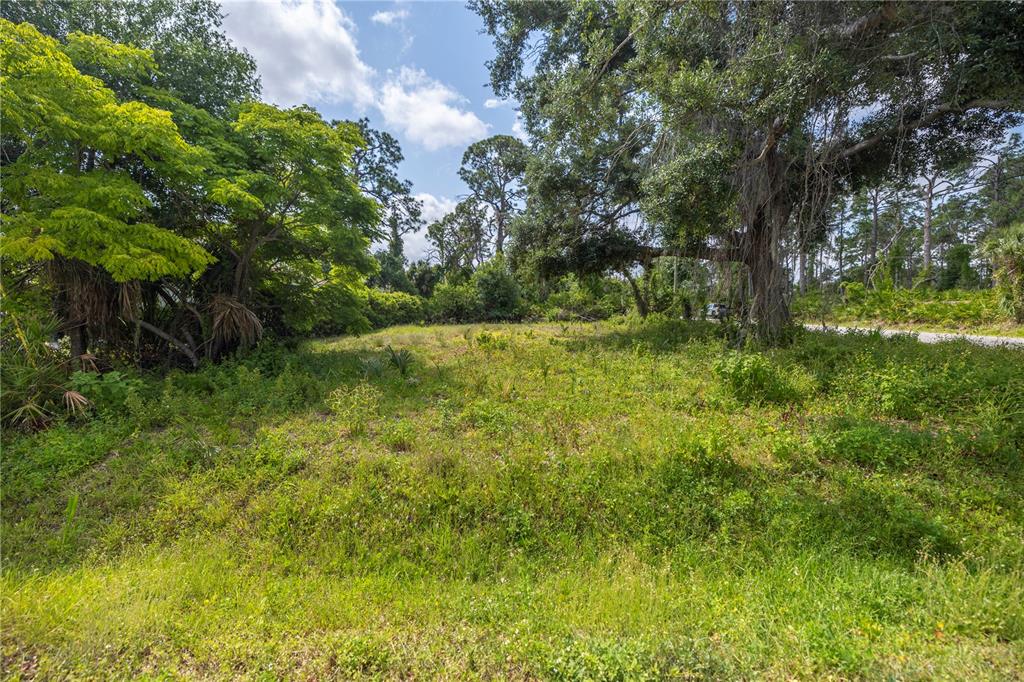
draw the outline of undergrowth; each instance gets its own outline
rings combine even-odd
[[[1024,369],[1020,351],[857,335],[800,334],[787,349],[730,351],[715,325],[661,319],[643,323],[394,328],[365,337],[309,342],[293,352],[269,345],[225,364],[138,383],[89,379],[97,414],[31,434],[8,432],[3,443],[3,665],[10,678],[361,678],[733,679],[766,678],[1013,679],[1024,672]]]

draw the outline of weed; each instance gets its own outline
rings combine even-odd
[[[414,355],[407,349],[401,349],[396,351],[391,345],[387,345],[386,350],[388,361],[394,368],[398,370],[402,377],[407,377],[411,371],[414,363]]]
[[[381,394],[380,390],[368,383],[361,382],[351,386],[344,386],[334,390],[328,397],[328,405],[333,413],[337,416],[344,427],[353,435],[363,433],[369,422],[377,416],[380,406]]]

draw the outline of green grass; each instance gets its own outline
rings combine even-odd
[[[854,335],[803,334],[791,347],[761,354],[728,351],[714,326],[658,321],[648,324],[398,327],[360,338],[309,342],[293,352],[267,347],[247,358],[158,381],[89,423],[61,425],[34,435],[7,435],[3,445],[2,574],[3,665],[7,678],[138,678],[349,679],[353,678],[742,679],[1016,679],[1024,675],[1024,368],[1020,351]],[[411,353],[404,377],[386,347]]]

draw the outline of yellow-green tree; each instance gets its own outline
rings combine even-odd
[[[126,297],[130,295],[130,282],[199,273],[214,260],[200,244],[145,220],[150,199],[126,168],[130,162],[185,185],[195,184],[201,173],[200,154],[183,140],[169,112],[135,101],[119,101],[102,80],[82,74],[74,61],[93,63],[115,78],[139,78],[156,68],[149,53],[93,36],[72,33],[65,46],[41,34],[29,24],[16,25],[0,19],[0,90],[3,100],[3,257],[16,264],[45,264],[58,290],[60,313],[72,339],[73,355],[81,355],[86,349],[85,328],[111,316],[109,297],[98,295],[96,290],[120,285]]]

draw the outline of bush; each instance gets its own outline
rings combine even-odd
[[[1024,323],[1024,222],[1012,226],[995,235],[985,242],[983,250],[995,267],[995,278],[1002,308],[1018,323]]]
[[[141,389],[144,384],[140,379],[126,375],[118,371],[113,371],[102,374],[92,372],[76,371],[71,375],[70,382],[71,388],[84,396],[98,411],[111,413],[122,410],[130,397]]]
[[[800,389],[781,368],[776,365],[767,357],[758,353],[744,353],[736,352],[721,357],[714,363],[714,371],[725,383],[737,399],[746,403],[760,401],[781,403],[797,401],[802,397]]]
[[[483,265],[466,282],[456,282],[450,277],[436,286],[429,304],[431,320],[437,322],[513,321],[522,319],[526,311],[519,284],[508,271],[503,260],[499,257]]]
[[[486,320],[502,320],[507,321],[520,319],[522,315],[521,304],[522,300],[519,285],[508,271],[502,258],[496,258],[479,268],[472,277],[471,284],[475,286],[482,316]]]
[[[546,302],[549,308],[548,318],[559,320],[569,320],[576,319],[593,320],[606,319],[615,315],[624,314],[630,309],[631,295],[624,289],[625,283],[611,278],[598,278],[587,281],[579,279],[572,275],[567,275],[559,284],[561,288],[550,295]]]
[[[425,301],[417,296],[402,292],[395,292],[370,289],[368,299],[368,309],[367,316],[373,328],[377,329],[397,325],[422,323],[426,317],[426,308]]]
[[[460,284],[452,284],[448,282],[442,282],[435,288],[434,295],[430,300],[430,317],[433,322],[466,322],[479,321],[482,316],[482,307],[478,297],[476,288],[472,282]]]
[[[991,289],[973,290],[952,289],[940,291],[927,288],[907,289],[869,289],[859,282],[844,283],[842,301],[832,299],[813,293],[796,299],[792,307],[793,314],[802,320],[817,321],[823,318],[838,322],[875,321],[897,324],[924,324],[956,328],[1008,322],[1013,318],[1000,302],[1000,291]]]

